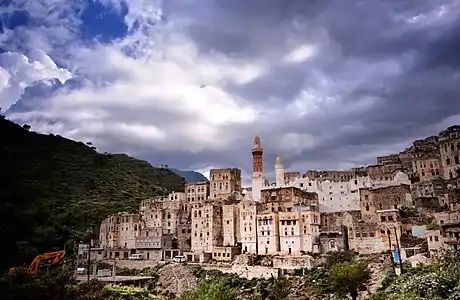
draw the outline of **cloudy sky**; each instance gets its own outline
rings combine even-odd
[[[460,0],[349,0],[128,0],[40,0],[5,0],[0,8],[0,106],[10,119],[30,124],[35,131],[56,133],[73,139],[92,142],[100,151],[123,152],[148,160],[154,165],[167,164],[181,169],[206,170],[212,167],[239,166],[247,176],[251,170],[251,145],[253,136],[259,133],[265,150],[265,169],[272,172],[275,156],[280,155],[289,170],[326,169],[342,169],[374,162],[376,156],[401,150],[417,138],[434,134],[448,126],[460,122]]]

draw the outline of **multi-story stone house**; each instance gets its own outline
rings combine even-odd
[[[456,125],[457,126],[452,126],[443,131],[439,133],[439,144],[441,157],[441,161],[444,179],[450,179],[455,178],[459,176],[460,168],[460,126]]]
[[[290,182],[290,185],[318,195],[319,205],[319,210],[322,212],[335,212],[360,210],[360,201],[359,190],[363,188],[390,186],[401,184],[410,185],[410,180],[404,173],[397,171],[392,175],[391,180],[377,181],[379,180],[372,180],[369,176],[359,177],[346,181],[312,180],[308,177],[297,178]]]
[[[226,168],[222,169],[214,169],[210,170],[210,195],[211,199],[217,199],[222,200],[228,198],[232,193],[241,191],[241,170],[237,168]]]
[[[223,214],[221,204],[206,203],[200,207],[192,209],[191,252],[197,252],[212,253],[215,246],[223,246],[223,237],[222,218]]]
[[[241,243],[242,251],[244,253],[250,253],[257,254],[257,234],[256,230],[257,226],[256,224],[257,214],[260,209],[260,202],[251,200],[243,200],[238,204],[239,218],[239,224],[240,240],[237,241]]]
[[[438,178],[442,176],[441,156],[437,150],[436,152],[428,153],[422,156],[417,157],[413,158],[412,163],[412,173],[416,175],[419,181],[427,181],[432,180]]]
[[[185,191],[186,193],[187,203],[190,203],[190,207],[197,207],[200,202],[202,202],[207,199],[210,195],[210,184],[207,180],[202,182],[192,183],[187,183],[186,186]]]
[[[361,209],[361,220],[354,222],[352,227],[348,230],[348,239],[350,248],[361,253],[373,253],[390,250],[400,243],[400,239],[403,232],[399,209],[403,207],[411,207],[413,203],[410,191],[410,185],[399,185],[360,189]]]

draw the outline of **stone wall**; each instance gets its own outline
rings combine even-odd
[[[232,267],[214,266],[209,266],[203,267],[203,269],[210,270],[216,270],[220,271],[224,273],[232,273],[244,278],[250,279],[255,278],[272,278],[270,277],[278,278],[279,273],[279,269],[275,268],[259,266],[245,266],[233,265]]]
[[[117,260],[116,262],[116,266],[122,268],[124,267],[132,269],[141,269],[149,267],[154,267],[161,264],[164,264],[164,262],[155,261],[147,260]],[[104,261],[105,263],[114,264],[115,261],[111,260],[106,260],[108,261]]]
[[[310,268],[314,267],[314,259],[311,257],[306,255],[304,256],[297,256],[299,257],[291,256],[277,256],[273,257],[273,268],[286,269]]]

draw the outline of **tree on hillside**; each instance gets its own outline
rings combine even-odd
[[[221,280],[217,279],[212,281],[201,281],[195,289],[186,291],[180,296],[180,300],[237,300],[237,289],[229,286],[228,282],[225,280]]]
[[[31,129],[31,126],[27,124],[25,124],[21,127],[24,129],[28,131]]]
[[[343,263],[339,263],[331,267],[328,278],[328,282],[333,292],[339,296],[344,296],[349,295],[353,300],[357,299],[359,291],[365,290],[366,287],[370,279],[370,271],[368,268],[367,263],[363,262],[345,262]]]

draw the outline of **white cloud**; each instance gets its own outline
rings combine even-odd
[[[264,68],[256,63],[233,60],[217,55],[200,56],[194,44],[183,35],[167,31],[158,39],[157,50],[161,55],[149,56],[135,59],[124,54],[117,43],[109,45],[86,48],[81,47],[74,55],[73,68],[79,73],[94,79],[107,80],[111,83],[103,87],[91,86],[66,94],[59,94],[54,98],[48,100],[45,109],[34,114],[13,114],[11,118],[29,123],[34,127],[34,121],[40,116],[61,120],[56,131],[51,126],[49,130],[68,136],[71,132],[73,138],[96,140],[96,136],[100,139],[105,135],[115,143],[123,143],[143,145],[153,150],[172,151],[185,146],[189,152],[224,149],[238,136],[226,132],[226,127],[234,125],[248,125],[257,121],[258,113],[247,100],[238,98],[225,90],[223,84],[230,82],[241,84],[253,80],[262,74]],[[43,58],[43,63],[49,70],[52,65],[50,61]],[[55,69],[55,73],[48,71],[47,76],[59,75]]]
[[[29,86],[36,81],[46,79],[57,78],[63,81],[67,80],[71,75],[69,71],[58,67],[42,50],[36,50],[30,53],[30,57],[17,53],[6,52],[0,54],[0,107],[5,110],[19,98],[23,92],[25,87]]]
[[[301,63],[306,61],[314,57],[317,52],[317,50],[316,46],[312,45],[303,45],[295,48],[287,54],[286,55],[283,60],[287,63]]]

